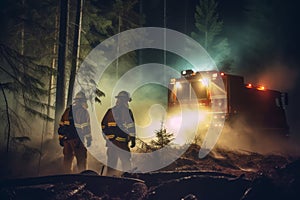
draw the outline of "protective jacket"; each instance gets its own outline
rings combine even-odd
[[[69,106],[65,111],[61,118],[61,120],[59,124],[60,126],[58,131],[60,142],[66,140],[72,139],[79,138],[79,136],[83,138],[88,138],[89,141],[91,138],[90,118],[89,115],[88,111],[80,105],[76,104],[72,105],[74,106]]]
[[[108,110],[104,116],[102,121],[101,124],[103,133],[107,139],[111,141],[115,141],[127,143],[131,140],[131,141],[136,139],[135,138],[136,133],[134,119],[132,111],[128,108],[123,106],[115,106],[112,108],[108,109]]]

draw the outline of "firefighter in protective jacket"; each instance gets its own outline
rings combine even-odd
[[[82,141],[82,140],[86,142],[87,147],[91,146],[92,136],[91,137],[90,119],[89,114],[87,110],[87,100],[83,91],[76,94],[74,99],[74,103],[66,109],[62,117],[60,122],[60,126],[58,130],[59,138],[60,145],[63,146],[64,162],[64,169],[65,173],[72,173],[72,163],[75,155],[77,162],[77,167],[79,172],[86,170],[87,166],[87,150]]]
[[[119,148],[127,152],[131,152],[128,146],[130,141],[131,145],[130,146],[131,148],[135,147],[135,126],[133,114],[128,104],[131,100],[129,93],[125,91],[121,91],[116,97],[117,98],[116,105],[112,108],[108,109],[108,110],[104,116],[101,123],[104,136],[107,141],[106,143],[107,149],[107,161],[108,169],[107,174],[109,174],[113,171],[113,168],[116,168],[118,159],[120,159],[122,166],[123,171],[127,171],[127,170],[131,169],[131,158],[130,153],[123,153],[117,148]]]

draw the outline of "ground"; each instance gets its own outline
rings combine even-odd
[[[97,172],[89,171],[82,174],[57,175],[45,176],[34,178],[30,178],[2,180],[0,183],[0,195],[1,199],[112,199],[143,199],[147,200],[154,199],[241,199],[297,199],[300,194],[300,159],[296,156],[292,156],[273,154],[263,154],[246,151],[216,148],[207,156],[203,159],[198,159],[199,145],[191,145],[184,155],[173,163],[165,168],[155,172],[149,173],[136,173],[134,174],[126,173],[121,177],[110,177],[100,176]]]

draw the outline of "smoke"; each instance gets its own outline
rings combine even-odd
[[[222,134],[218,142],[217,147],[233,150],[240,151],[244,151],[257,152],[261,154],[275,154],[287,156],[299,156],[299,147],[298,145],[300,140],[292,136],[285,135],[284,133],[271,130],[267,131],[251,126],[241,117],[231,124],[226,124],[223,129]]]
[[[144,139],[148,140],[152,139],[155,135],[155,130],[159,130],[161,126],[165,119],[166,114],[167,106],[168,89],[163,86],[153,83],[148,83],[150,84],[143,85],[135,89],[131,94],[132,100],[129,104],[130,108],[133,112],[137,129],[137,135],[140,139]],[[102,104],[96,106],[97,117],[98,122],[100,123],[107,109],[113,107],[115,104],[116,99],[115,98],[116,94],[122,90],[130,91],[130,84],[126,85],[123,85],[117,89],[116,88],[117,81],[114,76],[109,74],[105,74],[100,82],[100,86],[106,95],[102,100]],[[147,74],[147,77],[156,75]],[[143,79],[143,77],[139,77],[139,79]]]
[[[2,152],[0,156],[2,161],[1,162],[1,171],[0,178],[30,177],[43,175],[56,174],[62,173],[62,150],[57,143],[57,141],[51,140],[43,141],[43,148],[41,148],[41,141],[35,138],[27,137],[27,141],[21,139],[25,137],[19,137],[19,139],[17,138],[12,139],[10,143],[10,148],[8,152]]]
[[[286,106],[286,110],[287,120],[290,127],[291,134],[299,135],[300,128],[298,125],[300,120],[298,111],[299,111],[299,94],[298,90],[299,84],[299,71],[294,64],[290,64],[277,61],[273,61],[263,66],[260,71],[251,74],[245,74],[245,83],[251,83],[254,85],[264,85],[267,89],[276,90],[283,92],[287,92],[288,96],[288,105]]]
[[[265,132],[255,127],[249,125],[243,117],[241,117],[231,125],[225,124],[221,137],[217,144],[223,148],[228,148],[238,150],[243,150],[267,154],[271,153],[289,155],[297,155],[299,151],[299,129],[295,126],[297,119],[290,114],[294,113],[298,113],[298,104],[293,97],[298,84],[298,70],[290,65],[277,61],[272,61],[267,65],[260,68],[262,69],[253,73],[247,73],[244,75],[245,83],[251,83],[256,86],[263,85],[266,89],[275,90],[282,92],[287,92],[289,96],[289,103],[285,108],[285,113],[287,117],[287,122],[290,127],[289,137],[287,137],[283,134],[272,132]]]
[[[246,76],[246,82],[251,82],[254,84],[260,85],[264,85],[267,89],[270,89],[282,91],[288,91],[294,88],[298,75],[297,70],[279,62],[273,62],[275,63],[271,63],[262,69],[259,73],[253,74]]]
[[[234,71],[239,75],[244,75],[246,83],[251,83],[254,85],[263,85],[268,89],[278,90],[284,92],[288,92],[289,98],[289,103],[287,110],[288,123],[292,134],[299,134],[300,130],[299,124],[300,120],[299,113],[299,96],[298,87],[300,86],[298,77],[299,71],[298,45],[299,41],[299,28],[295,25],[298,18],[297,1],[286,4],[283,4],[278,1],[271,2],[262,0],[264,1],[242,1],[233,5],[220,2],[220,6],[224,8],[224,30],[230,44],[234,61]]]
[[[262,154],[276,154],[286,156],[299,156],[299,138],[295,135],[284,135],[288,133],[271,130],[263,130],[247,123],[246,119],[241,116],[230,123],[225,123],[220,136],[217,141],[217,142],[212,151],[219,149],[234,151],[242,151],[256,152]],[[187,118],[183,124],[184,119],[182,118],[182,114],[175,112],[169,115],[170,120],[166,126],[176,133],[178,133],[180,129],[182,134],[177,137],[176,143],[180,145],[195,143],[202,147],[205,136],[211,137],[208,134],[208,129],[210,125],[214,125],[209,116],[204,114],[206,112],[198,112],[203,114],[196,119],[192,111],[184,108],[183,113],[190,113],[185,115]],[[193,120],[198,120],[198,127],[196,135],[189,135],[197,126],[193,126]],[[186,139],[191,136],[193,140]],[[187,121],[191,123],[186,123]]]
[[[230,124],[226,122],[221,133],[221,134],[212,150],[213,151],[220,149],[232,151],[243,152],[243,151],[250,152],[256,152],[262,154],[276,154],[286,156],[299,156],[299,143],[300,139],[293,135],[292,136],[288,136],[283,133],[278,132],[274,131],[264,131],[261,129],[252,126],[247,123],[244,118],[240,117]],[[182,130],[181,140],[176,143],[181,145],[195,143],[202,147],[203,141],[207,135],[209,138],[208,132],[208,128],[212,122],[208,117],[204,115],[198,119],[198,127],[197,132],[193,140],[186,140],[187,134],[191,133],[191,130],[195,130],[195,126],[191,126],[190,124],[182,124],[183,118],[182,120],[181,115],[177,115],[174,113],[171,117],[170,124],[167,124],[172,128],[178,130],[180,126]],[[192,117],[187,120],[192,121],[193,119]],[[192,112],[186,110],[182,112]]]

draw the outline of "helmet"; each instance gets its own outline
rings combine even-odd
[[[130,94],[126,91],[123,91],[119,92],[120,93],[116,96],[114,97],[116,98],[122,98],[122,97],[126,99],[126,100],[130,102],[132,99],[130,98]]]
[[[81,91],[79,92],[75,95],[74,101],[78,102],[82,102],[87,101],[85,94]]]

